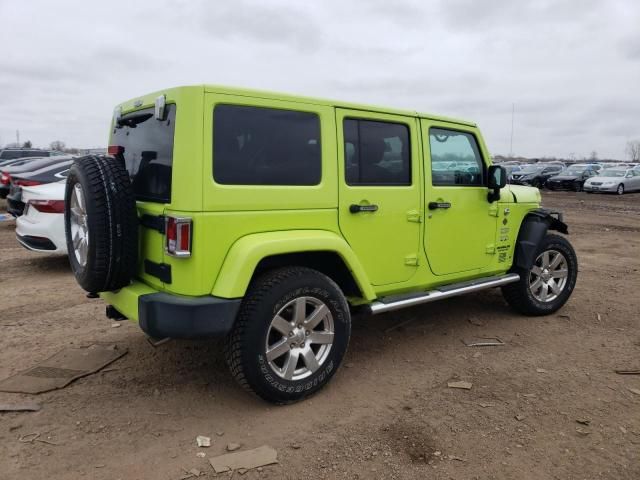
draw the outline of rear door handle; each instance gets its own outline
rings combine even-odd
[[[449,202],[429,202],[428,205],[429,210],[442,209],[447,209],[451,207],[451,203]]]
[[[378,210],[378,206],[374,204],[369,205],[365,205],[351,204],[349,208],[349,211],[353,214],[363,212],[375,212]]]

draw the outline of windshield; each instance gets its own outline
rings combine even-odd
[[[165,110],[165,118],[161,120],[156,119],[154,115],[154,107],[134,112],[123,116],[113,128],[110,145],[123,147],[123,153],[117,155],[124,157],[125,164],[131,178],[135,195],[138,200],[161,202],[170,202],[173,152],[176,106],[170,103]]]
[[[579,166],[572,166],[563,171],[562,174],[567,175],[578,175],[582,174],[585,170],[585,167]]]

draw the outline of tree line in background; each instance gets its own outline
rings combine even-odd
[[[634,162],[640,161],[640,140],[627,141],[625,152],[631,161]]]
[[[67,148],[65,142],[59,140],[55,140],[49,144],[50,150],[56,151],[73,154],[82,152],[82,150],[77,148]],[[5,148],[34,148],[32,143],[29,139],[26,142],[20,143],[13,142],[6,145],[4,147]],[[2,145],[0,148],[3,148]]]

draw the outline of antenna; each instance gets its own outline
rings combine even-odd
[[[513,157],[513,141],[514,125],[514,121],[515,103],[512,103],[512,110],[511,127],[510,146],[510,157]]]

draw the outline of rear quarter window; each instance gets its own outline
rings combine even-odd
[[[318,115],[307,112],[258,107],[221,104],[216,106],[213,113],[213,179],[220,184],[251,185],[316,185],[320,183],[321,177],[320,122]]]

